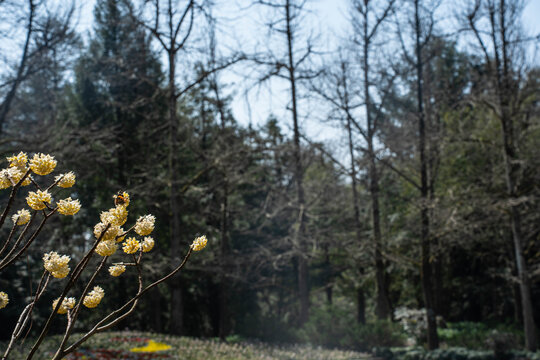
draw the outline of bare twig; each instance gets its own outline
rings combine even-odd
[[[107,330],[125,318],[134,311],[138,299],[144,294],[156,286],[171,278],[179,272],[184,267],[192,253],[192,249],[190,248],[181,264],[170,273],[164,277],[147,286],[138,292],[134,297],[119,308],[108,315],[100,321],[87,333],[83,337],[66,349],[64,354],[67,354],[73,351],[90,337],[95,334]],[[131,306],[131,308],[123,314],[121,313]]]

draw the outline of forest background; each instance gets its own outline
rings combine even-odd
[[[146,296],[139,311],[119,327],[227,339],[233,335],[270,341],[302,341],[361,349],[401,343],[404,330],[430,348],[438,347],[450,325],[514,333],[518,343],[533,351],[537,347],[540,304],[540,139],[538,36],[523,19],[538,8],[538,2],[504,1],[352,0],[343,4],[339,31],[330,31],[321,5],[293,0],[261,0],[232,5],[207,1],[162,1],[96,0],[90,27],[87,9],[61,2],[0,0],[0,151],[3,157],[22,151],[52,153],[66,169],[76,169],[78,185],[71,196],[80,199],[84,209],[71,220],[57,219],[21,261],[0,275],[0,289],[10,289],[11,307],[1,310],[2,321],[14,324],[28,294],[28,282],[39,277],[43,250],[52,248],[75,257],[91,245],[92,226],[120,188],[132,194],[131,212],[156,214],[156,251],[145,271],[156,276],[175,266],[194,237],[206,233],[210,244],[179,276]],[[104,278],[104,311],[127,298],[137,285],[128,275],[115,283]],[[416,308],[428,315],[421,333],[394,322],[414,318]],[[36,311],[37,323],[48,314],[50,301],[44,301]],[[9,337],[10,326],[0,328],[0,338]],[[240,34],[231,30],[240,22],[247,26]]]

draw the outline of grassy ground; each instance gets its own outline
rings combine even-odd
[[[159,334],[132,332],[110,332],[96,335],[84,344],[74,353],[69,355],[65,360],[82,359],[128,359],[132,360],[153,359],[213,360],[268,360],[272,359],[289,360],[369,360],[368,355],[350,351],[329,350],[302,345],[290,346],[275,346],[263,343],[249,343],[245,342],[231,343],[223,343],[216,340],[181,337],[176,337]],[[51,336],[40,349],[39,359],[50,359],[58,339]],[[24,358],[23,353],[16,350],[8,357],[15,360]],[[169,346],[171,348],[164,350],[158,350]]]

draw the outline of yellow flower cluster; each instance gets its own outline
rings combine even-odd
[[[5,308],[9,302],[9,298],[6,292],[0,292],[0,309]]]
[[[93,290],[88,293],[85,297],[83,301],[83,303],[86,307],[90,308],[94,308],[98,306],[104,296],[104,291],[101,287],[97,286],[95,286]]]
[[[21,151],[18,155],[11,156],[6,158],[8,160],[9,164],[10,167],[14,167],[24,172],[26,170],[28,159],[27,154]]]
[[[73,186],[75,184],[76,178],[74,173],[70,171],[70,172],[63,174],[61,174],[55,177],[55,182],[58,181],[57,186],[64,188],[69,188]]]
[[[47,175],[53,171],[57,165],[57,161],[52,156],[40,153],[39,153],[34,155],[34,156],[30,161],[30,169],[38,175]]]
[[[72,200],[71,197],[67,197],[69,198],[58,201],[57,206],[58,204],[58,211],[60,214],[67,215],[73,215],[77,213],[80,209],[81,207],[79,200]]]
[[[207,239],[205,235],[198,237],[193,241],[191,247],[193,250],[194,251],[199,251],[205,248],[205,247],[207,243]]]
[[[114,240],[102,240],[97,246],[95,250],[95,252],[101,256],[109,256],[113,255],[116,251],[117,249],[117,245]]]
[[[152,250],[155,244],[155,243],[152,237],[145,237],[140,246],[141,246],[143,252],[148,252]]]
[[[139,250],[141,245],[138,240],[137,240],[133,237],[131,237],[127,239],[123,245],[123,251],[128,254],[132,254],[138,251]]]
[[[155,216],[151,215],[140,216],[136,223],[135,227],[135,231],[138,235],[143,236],[149,235],[153,230],[154,229],[155,221]]]
[[[116,236],[119,235],[123,234],[123,231],[119,226],[111,225],[104,234],[102,238],[102,242],[103,241],[115,240]],[[94,228],[94,234],[97,240],[101,236],[107,225],[106,223],[101,222],[97,224],[96,224]]]
[[[22,209],[12,216],[12,221],[17,225],[23,225],[29,222],[31,215],[29,211],[25,209]]]
[[[43,258],[44,264],[44,268],[51,273],[52,276],[56,278],[63,278],[67,276],[70,270],[68,264],[70,260],[70,256],[64,255],[60,256],[57,252],[52,251],[44,254]]]
[[[110,266],[108,270],[111,275],[115,277],[119,276],[126,271],[126,266],[124,265],[113,265],[115,266]]]
[[[46,204],[44,203],[51,203],[51,195],[48,191],[44,190],[46,191],[37,190],[36,192],[29,192],[29,193],[26,199],[28,204],[32,209],[37,210],[41,210],[46,208]]]
[[[76,301],[75,298],[71,297],[67,298],[68,297],[64,298],[58,310],[58,314],[65,314],[71,309],[75,306]],[[58,298],[53,301],[52,306],[53,310],[55,309],[57,305],[60,298]]]
[[[5,189],[9,187],[17,184],[23,177],[27,170],[27,161],[28,163],[27,153],[21,152],[17,155],[5,158],[9,161],[9,167],[0,171],[0,189]],[[21,186],[28,186],[31,182],[30,176],[27,176],[23,182]]]
[[[24,172],[19,169],[15,167],[9,167],[11,168],[4,169],[0,171],[0,189],[4,189],[16,185],[20,181],[24,174]],[[30,184],[30,179],[27,177],[21,185],[25,186]]]
[[[112,208],[105,212],[101,212],[100,218],[101,222],[105,224],[110,224],[114,226],[120,226],[124,225],[127,220],[128,212],[125,206],[119,205],[114,208]]]

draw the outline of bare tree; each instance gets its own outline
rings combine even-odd
[[[4,48],[0,48],[0,55],[9,69],[7,73],[1,74],[4,78],[0,84],[0,134],[1,134],[18,91],[22,83],[33,74],[40,70],[40,64],[39,59],[44,53],[52,51],[72,36],[72,21],[74,10],[73,4],[65,11],[51,11],[45,1],[27,0],[23,9],[20,3],[8,1],[0,1],[0,21],[9,25],[0,30],[0,40],[8,45]],[[13,43],[18,36],[17,32],[20,23],[24,23],[24,36],[20,37],[25,40],[21,45],[21,53],[15,58],[11,57]]]
[[[181,247],[180,211],[179,198],[176,187],[179,183],[178,174],[179,170],[177,157],[178,153],[178,99],[181,93],[177,85],[177,63],[180,53],[184,51],[186,44],[192,34],[200,4],[193,0],[179,2],[170,0],[166,1],[155,0],[144,3],[137,17],[156,39],[167,56],[167,70],[168,136],[168,163],[169,185],[170,231],[171,257],[173,264],[180,255]],[[181,280],[178,275],[171,284],[171,329],[173,333],[183,334],[183,302]],[[144,20],[148,14],[152,14],[150,19]]]
[[[440,0],[425,1],[419,0],[411,0],[407,2],[410,10],[405,20],[408,24],[409,34],[408,40],[404,36],[405,28],[400,25],[398,29],[398,35],[401,42],[404,57],[414,73],[414,80],[416,84],[416,103],[415,116],[418,122],[418,142],[416,148],[419,158],[419,167],[420,183],[418,188],[420,193],[420,236],[421,258],[421,279],[424,304],[427,314],[427,331],[428,349],[438,348],[439,344],[437,332],[437,328],[434,297],[433,268],[431,261],[432,255],[431,245],[429,200],[431,191],[428,173],[429,160],[427,155],[427,147],[428,135],[426,131],[426,124],[424,84],[424,67],[427,61],[426,56],[426,47],[433,38],[435,23],[435,12],[440,4]]]
[[[383,257],[383,249],[380,220],[380,205],[379,172],[377,161],[375,143],[381,119],[382,110],[388,89],[393,81],[392,75],[384,74],[376,79],[375,68],[372,63],[372,54],[375,49],[380,49],[380,33],[395,4],[394,0],[384,2],[374,2],[367,0],[353,0],[351,20],[353,27],[353,44],[351,54],[347,55],[350,60],[344,60],[342,54],[338,64],[339,70],[333,71],[326,71],[326,78],[327,86],[314,86],[313,90],[320,95],[342,114],[347,133],[349,154],[351,161],[350,172],[353,194],[352,198],[355,215],[355,225],[358,243],[362,244],[358,205],[356,157],[354,150],[360,148],[368,157],[368,169],[369,189],[371,200],[371,213],[373,241],[372,246],[375,269],[376,297],[376,313],[379,318],[389,318],[391,314],[391,307],[388,291],[387,277]],[[359,133],[364,144],[360,146],[353,141],[353,128]],[[362,303],[363,293],[358,292],[358,304]],[[358,319],[363,320],[362,310],[358,310]],[[328,91],[323,90],[329,86],[333,89]]]
[[[356,13],[352,20],[355,36],[354,40],[360,51],[359,57],[362,76],[362,89],[365,112],[365,126],[357,126],[367,145],[369,164],[368,171],[372,210],[372,219],[375,269],[376,277],[376,315],[382,319],[391,317],[391,306],[389,297],[382,253],[382,241],[380,220],[379,187],[379,176],[375,156],[375,140],[380,120],[380,104],[376,103],[370,91],[374,85],[371,72],[372,70],[371,57],[374,47],[376,38],[385,20],[390,15],[395,4],[395,0],[390,0],[384,3],[366,0],[353,0],[352,5]],[[350,127],[350,119],[347,126]]]
[[[305,8],[306,0],[299,1],[291,0],[259,0],[254,3],[267,7],[272,11],[274,16],[268,25],[271,32],[280,35],[280,42],[285,45],[283,52],[270,49],[266,53],[255,55],[253,59],[256,64],[265,68],[265,72],[261,78],[261,83],[273,77],[277,77],[286,81],[290,90],[290,107],[293,132],[294,179],[296,187],[296,206],[298,213],[292,237],[295,248],[298,291],[300,303],[299,325],[305,323],[309,316],[309,271],[306,236],[306,214],[307,210],[304,189],[304,166],[301,154],[301,140],[299,105],[299,82],[314,77],[314,73],[306,66],[313,54],[313,41],[311,37],[306,41],[305,47],[299,42],[303,39],[300,33],[300,25]]]
[[[209,3],[203,0],[199,1],[191,0],[182,1],[166,0],[152,0],[143,2],[138,11],[133,11],[133,17],[154,36],[167,58],[167,88],[166,93],[168,112],[167,126],[168,134],[168,167],[169,205],[171,216],[171,228],[170,237],[172,263],[181,257],[181,225],[180,214],[181,192],[176,190],[180,185],[178,160],[180,135],[178,110],[179,99],[211,75],[243,59],[240,55],[235,54],[225,59],[214,60],[211,68],[196,72],[194,77],[179,85],[177,66],[181,57],[185,64],[189,64],[188,55],[194,51],[194,47],[188,47],[189,43],[196,41],[197,31],[202,28],[201,24],[210,19]],[[181,278],[177,277],[172,283],[171,296],[171,326],[174,333],[179,334],[183,333],[183,304]],[[193,183],[190,179],[188,187]]]
[[[466,21],[468,28],[472,33],[484,57],[487,74],[486,79],[489,85],[482,102],[500,122],[501,126],[502,151],[504,156],[505,179],[514,252],[519,281],[526,346],[530,351],[535,351],[538,347],[533,314],[529,273],[523,251],[523,242],[520,197],[520,181],[522,168],[519,151],[519,123],[522,116],[520,108],[525,91],[521,88],[524,62],[522,57],[525,50],[523,45],[527,43],[527,39],[520,28],[520,19],[523,8],[523,1],[489,0],[476,0],[463,15],[462,19]]]

